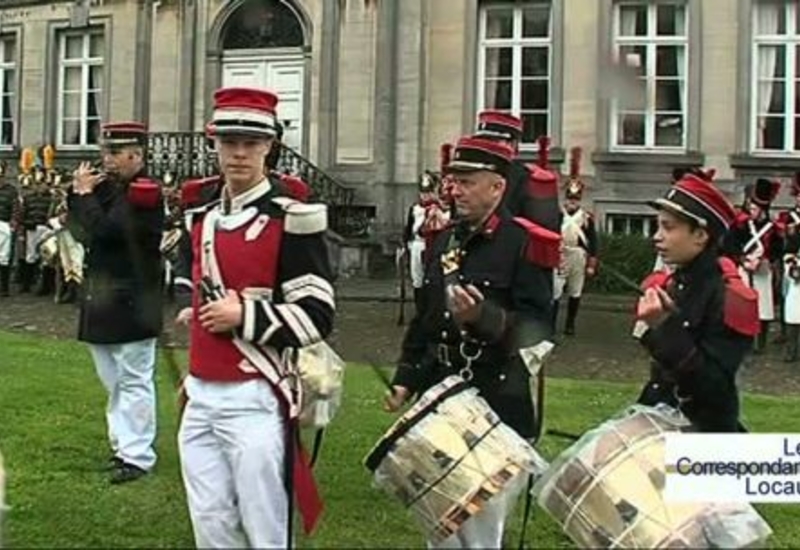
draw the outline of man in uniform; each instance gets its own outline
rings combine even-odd
[[[514,159],[509,168],[507,178],[507,187],[503,205],[512,215],[523,217],[554,232],[560,231],[560,214],[558,200],[558,176],[549,169],[549,139],[545,137],[539,138],[538,143],[539,147],[537,163],[527,164],[518,157],[520,140],[523,134],[523,123],[520,118],[505,112],[493,110],[486,110],[479,113],[477,127],[475,135],[508,145],[514,152]]]
[[[566,323],[564,331],[565,335],[574,335],[576,321],[586,276],[594,277],[597,267],[597,237],[593,215],[583,208],[581,203],[585,186],[580,177],[580,169],[581,149],[576,147],[571,150],[570,174],[565,194],[565,203],[562,210],[562,219],[561,232],[563,240],[563,250],[562,267],[556,279],[556,284],[560,287],[555,291],[558,298],[565,292],[568,298]],[[554,317],[558,313],[558,300],[554,307]]]
[[[319,342],[331,332],[335,307],[331,268],[326,246],[327,212],[324,204],[304,204],[287,197],[265,172],[265,159],[275,138],[277,97],[264,89],[229,88],[216,91],[214,115],[208,131],[216,144],[224,186],[216,186],[220,199],[196,208],[191,221],[191,237],[183,241],[177,296],[187,306],[179,312],[178,322],[190,324],[189,374],[183,384],[188,398],[179,433],[181,465],[197,547],[286,547],[291,541],[291,511],[293,491],[307,530],[313,527],[321,510],[309,467],[298,445],[296,392],[289,363],[295,349]],[[184,204],[196,206],[215,184],[213,179],[184,185]]]
[[[78,339],[88,344],[99,378],[108,393],[107,422],[112,456],[109,463],[112,484],[122,483],[138,479],[155,466],[156,404],[154,373],[156,357],[156,340],[162,326],[161,271],[160,245],[164,220],[163,200],[160,185],[143,176],[146,129],[142,123],[107,123],[102,129],[103,174],[95,171],[89,163],[82,163],[75,172],[68,202],[69,220],[81,228],[87,247],[85,290],[80,310]]]
[[[654,273],[643,283],[644,293],[638,304],[636,334],[653,359],[651,378],[641,394],[640,402],[649,405],[664,403],[680,409],[700,432],[739,432],[739,409],[736,374],[759,329],[756,293],[743,283],[733,262],[720,256],[720,242],[736,217],[735,210],[722,193],[705,179],[687,173],[665,196],[651,203],[658,211],[658,230],[654,238],[656,250],[675,271]]]
[[[743,210],[747,215],[739,218],[729,234],[725,250],[738,260],[742,277],[746,284],[758,292],[759,302],[759,317],[761,321],[761,330],[756,341],[755,352],[762,353],[765,349],[770,322],[775,319],[774,297],[773,264],[782,257],[782,244],[777,227],[770,217],[770,206],[779,192],[780,182],[761,178],[746,189],[746,197]]]
[[[796,204],[789,210],[781,212],[776,223],[783,234],[783,258],[781,263],[782,273],[782,327],[785,334],[784,341],[785,345],[784,362],[796,362],[798,358],[798,348],[800,337],[800,172],[794,175],[790,192]]]
[[[50,190],[45,181],[44,172],[38,169],[34,169],[35,155],[31,149],[25,149],[22,154],[21,166],[22,200],[21,219],[22,227],[25,232],[25,253],[22,261],[19,266],[20,274],[21,292],[26,293],[31,291],[33,285],[38,281],[39,285],[46,284],[45,278],[49,274],[41,270],[41,256],[39,252],[38,245],[42,237],[48,230],[47,223],[53,200]],[[43,289],[40,285],[37,294],[42,294]]]
[[[457,144],[454,156],[447,169],[453,176],[452,194],[455,202],[457,223],[440,233],[433,244],[426,270],[421,309],[409,325],[403,342],[401,359],[393,380],[393,390],[386,398],[385,409],[397,411],[407,399],[419,395],[449,375],[461,372],[480,392],[503,421],[525,438],[536,439],[540,428],[530,393],[529,374],[520,358],[519,349],[537,344],[550,336],[550,309],[552,301],[552,269],[558,262],[559,236],[526,220],[512,217],[501,205],[506,186],[505,176],[513,156],[513,150],[504,144],[477,137],[463,137]],[[474,521],[467,533],[464,528],[444,543],[449,547],[496,548],[502,545],[504,518],[484,510]]]
[[[6,176],[7,163],[3,160],[0,164],[0,297],[9,297],[10,275],[14,234],[12,226],[12,219],[14,212],[15,206],[18,201],[18,193],[16,189],[8,180]]]
[[[405,254],[407,254],[409,271],[413,289],[415,307],[419,312],[424,273],[424,258],[426,247],[426,243],[423,231],[430,207],[437,201],[436,193],[437,189],[435,175],[426,172],[420,177],[418,200],[409,207],[403,237]]]

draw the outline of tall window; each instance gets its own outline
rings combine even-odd
[[[645,1],[622,1],[615,4],[614,23],[614,53],[618,73],[614,78],[611,125],[611,143],[618,149],[686,148],[687,82],[687,59],[688,43],[686,7],[683,2],[649,0]]]
[[[756,151],[794,153],[800,150],[800,9],[797,0],[759,0],[754,4],[752,85],[753,89],[751,148]]]
[[[16,41],[14,36],[0,36],[0,146],[8,146],[14,144],[15,122],[15,116],[16,64]]]
[[[492,4],[482,7],[480,14],[480,37],[478,102],[479,110],[490,108],[512,113],[522,118],[524,123],[522,142],[532,144],[541,136],[550,134],[551,47],[551,3],[525,3],[520,4]]]
[[[87,146],[96,145],[99,139],[105,88],[104,67],[105,41],[103,29],[90,29],[82,32],[66,31],[59,35],[59,81],[57,142],[63,146]]]

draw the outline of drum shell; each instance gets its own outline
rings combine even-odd
[[[492,501],[513,500],[521,489],[528,472],[543,472],[547,465],[530,445],[500,419],[482,398],[478,397],[476,389],[465,385],[459,377],[450,377],[424,394],[417,404],[392,426],[366,459],[366,463],[374,470],[376,484],[399,499],[413,513],[429,540],[439,542],[454,534],[468,520]]]
[[[721,540],[733,522],[736,527],[736,546],[743,546],[765,540],[770,528],[750,505],[723,506],[712,503],[674,503],[665,501],[663,492],[666,481],[665,454],[665,434],[686,428],[689,424],[676,410],[663,406],[653,408],[637,405],[619,417],[612,419],[585,435],[556,459],[548,472],[535,484],[534,491],[540,504],[562,527],[564,532],[581,548],[601,547],[652,548],[676,547],[699,548],[731,546],[730,539]]]

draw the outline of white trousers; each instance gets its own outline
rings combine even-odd
[[[503,537],[506,518],[512,510],[521,493],[527,485],[528,475],[521,475],[510,483],[506,490],[492,498],[483,509],[464,523],[457,532],[438,544],[428,541],[427,545],[428,549],[499,549],[503,547]]]
[[[564,262],[563,271],[557,272],[558,276],[555,283],[560,289],[555,293],[559,298],[565,294],[571,298],[577,298],[581,297],[585,281],[585,274],[587,262],[587,253],[582,247],[565,247],[564,252]]]
[[[0,221],[0,266],[9,266],[11,261],[12,237],[12,231],[9,223],[4,221]]]
[[[224,383],[204,381],[189,375],[185,384],[188,400],[178,435],[182,472],[197,548],[283,548],[287,546],[288,528],[288,499],[284,484],[285,450],[285,424],[277,397],[266,380]]]
[[[26,234],[25,245],[26,243],[25,260],[28,263],[37,263],[41,257],[38,249],[38,245],[43,235],[47,232],[48,228],[46,225],[37,225],[35,230],[26,230]]]
[[[409,270],[413,288],[418,289],[422,288],[424,281],[424,275],[425,267],[423,257],[426,247],[425,241],[417,239],[409,242]]]
[[[120,344],[93,344],[89,346],[99,378],[108,393],[108,401],[106,413],[110,446],[116,457],[130,464],[146,470],[151,470],[156,461],[154,446],[156,434],[156,399],[154,377],[156,339],[152,338],[140,341]]]

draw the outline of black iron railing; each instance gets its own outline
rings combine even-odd
[[[354,205],[354,189],[347,186],[325,172],[295,150],[282,145],[276,171],[297,176],[309,184],[313,192],[313,199],[328,204],[329,208],[331,228],[344,237],[362,237],[368,234],[371,218],[374,218],[374,207]],[[163,180],[168,173],[175,182],[179,183],[187,179],[209,176],[218,172],[217,155],[204,133],[179,132],[150,133],[147,151],[147,163],[149,174],[153,177]]]

